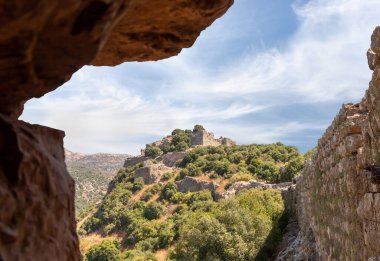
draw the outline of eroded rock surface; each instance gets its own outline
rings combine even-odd
[[[74,205],[74,182],[67,172],[64,157],[63,142],[64,132],[37,125],[32,125],[19,121],[9,119],[0,115],[0,260],[21,260],[80,260],[80,255],[76,233]]]
[[[91,63],[97,65],[116,65],[126,61],[143,61],[158,60],[178,54],[182,48],[190,47],[202,31],[216,19],[223,15],[232,4],[234,0],[113,0],[91,0],[87,1],[69,0],[62,1],[54,0],[38,0],[32,1],[17,0],[0,3],[0,76],[2,80],[0,84],[0,113],[17,117],[21,114],[23,105],[28,100],[34,97],[39,97],[55,89],[70,79],[71,75],[84,65]]]
[[[306,249],[314,253],[311,260],[367,260],[371,258],[380,257],[380,184],[376,183],[374,177],[377,171],[368,171],[368,166],[380,166],[380,62],[378,58],[380,53],[380,26],[373,33],[371,48],[368,52],[368,61],[370,68],[374,71],[370,85],[362,101],[358,104],[350,104],[344,105],[332,123],[318,143],[317,149],[310,160],[306,162],[305,167],[294,191],[296,199],[294,203],[300,228],[300,232],[296,239],[283,254],[279,260],[306,260],[299,256]]]
[[[213,182],[202,180],[192,177],[187,176],[182,179],[183,180],[177,181],[175,182],[178,187],[179,191],[184,193],[189,192],[195,192],[205,190],[209,190],[213,196],[215,192],[219,185]]]
[[[116,65],[126,61],[147,61],[163,59],[176,55],[184,48],[191,47],[202,30],[209,26],[216,18],[222,16],[232,4],[233,0],[130,0],[124,2],[127,7],[125,15],[113,30],[110,37],[101,52],[98,54],[93,62],[94,65]]]
[[[216,19],[226,12],[234,0],[150,0],[64,0],[15,0],[0,2],[0,149],[1,153],[0,162],[0,260],[80,260],[78,241],[75,231],[74,206],[74,184],[66,170],[63,151],[63,132],[35,125],[29,125],[16,119],[21,115],[24,103],[31,98],[40,97],[68,81],[73,73],[86,64],[107,65],[114,65],[127,61],[142,61],[163,59],[179,53],[182,48],[191,46],[202,31]]]
[[[261,188],[264,189],[274,189],[284,191],[288,190],[291,185],[293,184],[292,182],[288,182],[275,184],[269,184],[264,182],[260,182],[255,180],[251,180],[249,181],[239,181],[232,184],[227,190],[222,193],[218,192],[217,193],[216,195],[217,199],[225,199],[235,195],[237,193],[245,189]]]
[[[136,170],[135,177],[136,178],[141,178],[143,179],[145,184],[152,184],[158,182],[162,177],[164,173],[172,171],[172,168],[166,166],[162,163],[160,162],[155,164],[151,161],[149,160],[144,162],[144,166]]]

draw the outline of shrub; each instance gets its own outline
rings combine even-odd
[[[237,164],[241,162],[244,158],[242,154],[243,153],[237,152],[235,152],[228,156],[228,160],[232,163],[233,163]]]
[[[143,178],[139,178],[135,179],[135,180],[132,187],[132,191],[135,192],[141,190],[144,186],[144,182]]]
[[[195,125],[193,129],[193,133],[196,133],[200,131],[205,131],[205,129],[202,125],[196,124],[198,125]]]
[[[146,202],[150,200],[153,196],[153,195],[150,191],[146,191],[141,197],[141,201],[142,200]]]
[[[150,251],[132,250],[128,250],[130,251],[126,251],[122,257],[121,261],[157,261],[157,259],[155,255],[151,252]]]
[[[164,212],[163,206],[160,204],[156,202],[151,202],[153,203],[149,203],[146,207],[143,214],[146,219],[151,220],[159,218]]]
[[[183,141],[179,142],[179,143],[175,145],[174,150],[175,151],[185,151],[189,148],[189,144],[187,143],[188,142]]]
[[[166,180],[165,181],[170,179],[173,175],[173,173],[167,172],[165,172],[162,176],[162,180]]]
[[[101,220],[99,218],[92,216],[94,217],[90,217],[84,224],[84,230],[87,232],[93,232],[100,228],[102,224]]]
[[[173,183],[171,182],[169,182],[162,188],[161,193],[161,198],[168,200],[172,200],[170,199],[176,194],[178,190],[177,191],[177,186]]]
[[[145,149],[145,156],[151,158],[155,158],[159,156],[162,152],[160,148],[155,146],[150,146]]]
[[[252,175],[248,173],[238,173],[234,175],[233,175],[231,179],[230,180],[230,181],[232,184],[236,182],[243,181],[247,181],[252,180]]]
[[[100,245],[92,246],[86,254],[86,257],[88,261],[119,261],[120,259],[120,244],[116,241],[108,240],[104,240]]]
[[[304,157],[302,156],[297,157],[292,159],[286,164],[284,172],[280,174],[280,181],[283,182],[289,182],[302,171],[304,163]]]

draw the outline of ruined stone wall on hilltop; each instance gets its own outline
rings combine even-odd
[[[307,254],[316,260],[368,260],[372,257],[380,257],[380,184],[373,179],[377,175],[376,171],[369,171],[365,168],[374,164],[380,167],[380,26],[373,32],[371,48],[368,53],[368,61],[373,73],[369,88],[360,104],[345,104],[318,143],[317,149],[311,158],[306,163],[302,174],[297,183],[295,205],[300,232],[297,238],[277,260],[303,260],[302,252]]]
[[[197,132],[192,134],[191,141],[191,145],[194,146],[211,146],[228,145],[226,140],[226,144],[223,144],[221,139],[215,139],[214,134],[211,132],[203,131],[199,131]]]

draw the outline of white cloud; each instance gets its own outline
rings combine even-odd
[[[368,47],[371,33],[378,22],[380,7],[377,0],[316,0],[303,4],[294,4],[293,8],[299,24],[297,30],[279,47],[275,46],[261,52],[247,52],[242,50],[241,58],[229,57],[227,44],[218,44],[225,37],[236,40],[244,35],[240,29],[235,35],[234,30],[238,28],[239,20],[234,20],[234,26],[225,23],[232,20],[219,20],[215,25],[203,33],[199,41],[192,49],[183,51],[181,55],[164,61],[141,64],[127,64],[114,68],[84,68],[74,75],[71,81],[54,93],[28,103],[22,119],[66,130],[67,135],[65,142],[69,149],[83,152],[106,151],[137,153],[139,148],[149,141],[143,138],[163,136],[176,127],[189,128],[196,123],[202,123],[220,135],[231,136],[239,141],[268,142],[287,139],[309,131],[323,130],[336,112],[331,112],[330,119],[295,119],[287,112],[279,122],[251,121],[252,115],[268,115],[275,112],[282,113],[278,106],[294,106],[300,104],[298,110],[302,110],[309,104],[339,103],[360,100],[370,78],[370,72],[366,64],[365,53]],[[215,60],[217,52],[225,54],[227,58],[223,61]],[[271,28],[255,28],[254,32],[265,31]],[[247,3],[237,1],[235,5]]]

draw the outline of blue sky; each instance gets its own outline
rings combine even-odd
[[[234,5],[226,14],[202,33],[192,48],[183,50],[180,55],[162,61],[141,63],[127,63],[114,67],[98,67],[86,66],[73,75],[72,79],[54,92],[28,102],[21,119],[66,131],[65,148],[81,153],[112,152],[137,154],[146,144],[168,134],[175,128],[189,128],[198,123],[202,124],[217,136],[228,136],[240,144],[282,142],[296,146],[303,152],[313,148],[338,111],[343,103],[360,101],[368,84],[371,74],[366,61],[366,52],[369,46],[371,33],[379,23],[380,6],[378,0],[315,0],[311,1],[289,0],[274,1],[262,0],[236,0]]]

